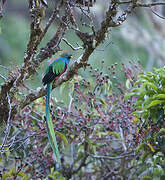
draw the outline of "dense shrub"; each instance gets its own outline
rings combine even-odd
[[[163,177],[164,171],[164,127],[163,120],[164,114],[163,79],[164,69],[158,69],[153,73],[142,73],[140,65],[137,66],[130,62],[127,66],[123,65],[124,66],[120,69],[124,76],[121,80],[116,72],[116,64],[109,67],[106,74],[100,69],[89,68],[89,76],[85,79],[78,75],[74,77],[72,81],[63,84],[60,89],[63,93],[67,93],[70,99],[68,104],[56,100],[52,95],[51,102],[51,113],[57,135],[58,142],[61,155],[62,165],[61,170],[56,166],[54,157],[47,138],[44,118],[45,106],[45,99],[41,98],[35,101],[31,106],[27,106],[21,113],[17,115],[15,121],[13,121],[10,148],[6,153],[3,163],[16,165],[12,172],[7,169],[3,169],[3,177],[15,177],[20,176],[26,179],[32,178],[33,179],[41,178],[50,179],[63,179],[67,178],[80,179],[91,179],[91,177],[95,179],[124,179],[150,178]],[[155,117],[150,115],[154,112]]]

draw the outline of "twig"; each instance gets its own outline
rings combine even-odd
[[[77,48],[73,47],[72,44],[67,41],[67,39],[63,38],[62,39],[63,41],[74,50],[76,51],[80,49],[84,49],[83,48],[82,46],[78,46]]]
[[[7,80],[6,76],[5,78],[1,73],[0,76],[5,82]]]
[[[134,156],[134,154],[130,154],[128,155],[118,156],[114,157],[106,156],[101,156],[89,155],[94,158],[101,159],[113,160],[122,159],[127,157]]]
[[[124,138],[123,133],[123,131],[121,127],[120,126],[119,124],[119,128],[121,139],[121,140],[123,147],[125,153],[127,151],[127,147],[126,147]]]
[[[160,5],[165,5],[165,2],[160,2],[146,3],[141,3],[137,2],[133,4],[137,7],[148,7]],[[133,0],[129,0],[131,1],[117,1],[116,3],[120,4],[118,5],[124,4],[128,4],[133,3]]]
[[[30,117],[38,122],[40,122],[42,121],[32,115],[30,113],[29,116]]]
[[[26,138],[25,141],[24,141],[18,146],[15,148],[9,150],[12,151],[14,150],[15,151],[18,149],[29,140]]]
[[[36,50],[38,46],[47,32],[50,26],[55,19],[58,15],[59,11],[58,7],[57,9],[54,10],[52,14],[44,28],[42,33],[40,35],[37,41],[35,46],[34,47],[35,51]]]
[[[92,18],[89,14],[90,13],[88,10],[86,14],[85,10],[80,6],[79,7],[81,11],[89,20],[90,21],[90,25],[87,25],[85,22],[84,25],[91,28],[93,32],[94,36],[96,32],[95,32],[93,19]]]
[[[151,8],[150,8],[152,13],[159,17],[159,18],[164,19],[165,19],[165,17],[160,15],[157,13]]]
[[[132,3],[132,0],[128,1],[117,1],[118,4],[127,4]]]
[[[0,67],[5,69],[8,70],[8,68],[2,65],[0,65]]]
[[[105,50],[109,45],[114,44],[113,41],[110,41],[108,44],[103,47],[103,49],[96,49],[96,51],[105,51]]]
[[[19,136],[17,135],[21,132],[17,133],[15,136],[11,137],[13,138],[9,140],[11,141],[12,140],[12,142],[9,143],[4,145],[4,147],[8,147],[8,149],[2,151],[2,153],[4,153],[8,151],[10,148],[10,151],[16,150],[17,149],[23,145],[25,142],[26,144],[27,139],[31,137],[33,137],[39,135],[40,137],[41,133],[42,132],[37,132],[30,134],[27,136],[23,138],[19,139],[16,140],[16,136]],[[17,147],[15,148],[13,147],[12,149],[11,147],[15,144],[17,143],[21,143],[22,144]]]
[[[161,2],[147,3],[141,3],[137,2],[135,6],[138,7],[150,7],[160,5],[165,5],[165,2]]]
[[[73,100],[73,98],[71,94],[71,92],[69,92],[70,101],[69,104],[68,108],[68,112],[71,112],[71,108]]]
[[[69,1],[66,1],[66,8],[68,9],[68,13],[71,23],[76,27],[74,28],[78,29],[78,26],[76,22],[75,18],[73,14],[73,11],[69,3]]]

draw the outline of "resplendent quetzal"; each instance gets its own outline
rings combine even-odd
[[[60,161],[60,156],[57,143],[55,134],[52,121],[50,114],[50,94],[52,89],[52,85],[53,81],[62,75],[66,70],[68,66],[70,60],[72,56],[70,53],[65,53],[61,55],[61,57],[53,61],[54,62],[50,64],[46,71],[46,73],[42,80],[43,84],[43,85],[47,85],[46,103],[46,123],[48,138],[51,146],[56,157],[57,161],[59,165],[61,164]]]

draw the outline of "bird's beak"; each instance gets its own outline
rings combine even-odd
[[[72,59],[72,56],[70,56],[70,59]]]

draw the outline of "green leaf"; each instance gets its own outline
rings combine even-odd
[[[131,97],[136,96],[134,97],[138,96],[137,93],[132,92],[130,93],[125,95],[124,97],[124,101]]]
[[[8,147],[3,148],[6,150],[8,149],[9,150],[5,152],[6,158],[8,159],[10,155],[10,152]]]
[[[9,174],[12,175],[13,175],[14,171],[14,168],[12,168],[11,170],[10,168]]]
[[[157,90],[157,88],[154,83],[149,82],[145,82],[144,84],[145,86],[149,86],[149,88],[151,88],[155,90],[156,92]]]
[[[136,115],[142,114],[146,111],[143,110],[139,111],[135,111],[131,114]]]
[[[27,178],[26,174],[24,174],[21,170],[18,174],[18,176],[22,177],[23,179],[21,180],[27,180]]]
[[[84,156],[84,152],[81,152],[77,155],[79,156],[75,159],[74,163],[76,163],[81,160]]]
[[[152,152],[155,152],[155,150],[153,146],[149,143],[147,143],[148,148],[149,147]]]
[[[61,96],[63,94],[65,89],[68,88],[70,81],[69,81],[62,83],[62,85],[60,87],[60,91],[59,89]]]
[[[130,79],[127,79],[126,82],[126,88],[129,89],[130,89],[131,86]]]
[[[150,154],[150,152],[148,151],[144,151],[141,157],[142,162],[144,163],[144,162]]]
[[[97,133],[99,137],[106,136],[108,135],[108,132],[99,132],[101,131],[97,132]]]
[[[142,84],[146,81],[143,79],[139,79],[141,80],[137,80],[134,84],[134,86],[141,84]]]
[[[137,77],[144,79],[148,81],[150,81],[150,77],[147,76],[149,75],[141,74]]]
[[[53,174],[54,170],[54,166],[52,169],[51,167],[51,174]]]
[[[150,108],[154,106],[159,105],[165,102],[164,100],[155,100],[151,102],[147,108]]]
[[[52,178],[52,175],[50,174],[47,176],[50,178]]]
[[[165,99],[165,94],[156,94],[152,97],[155,98]]]
[[[161,128],[158,133],[156,133],[155,137],[157,137],[159,135],[165,135],[165,128]]]
[[[115,132],[110,132],[110,134],[115,136],[116,138],[120,139],[121,138],[119,134]]]
[[[111,94],[112,92],[112,83],[109,79],[107,83],[105,83],[105,95],[106,93]]]
[[[96,143],[92,141],[92,140],[87,137],[86,140],[88,143],[91,149],[95,154],[96,152]]]
[[[58,131],[56,131],[56,134],[62,139],[66,146],[68,143],[67,138],[64,136],[66,135],[64,135]]]
[[[11,170],[7,173],[2,175],[2,180],[6,180],[8,177],[12,177],[14,173],[14,168],[10,169]]]
[[[104,105],[106,105],[105,101],[103,99],[99,98],[97,99]]]
[[[60,174],[58,171],[54,171],[56,172],[53,172],[53,177],[56,178],[56,176]]]
[[[145,147],[145,143],[141,143],[136,149],[136,153],[140,152],[140,150],[141,150]]]
[[[46,152],[50,146],[50,145],[49,141],[44,148],[43,151],[44,156],[46,156]]]
[[[150,180],[153,179],[149,176],[144,176],[143,175],[142,180]]]

